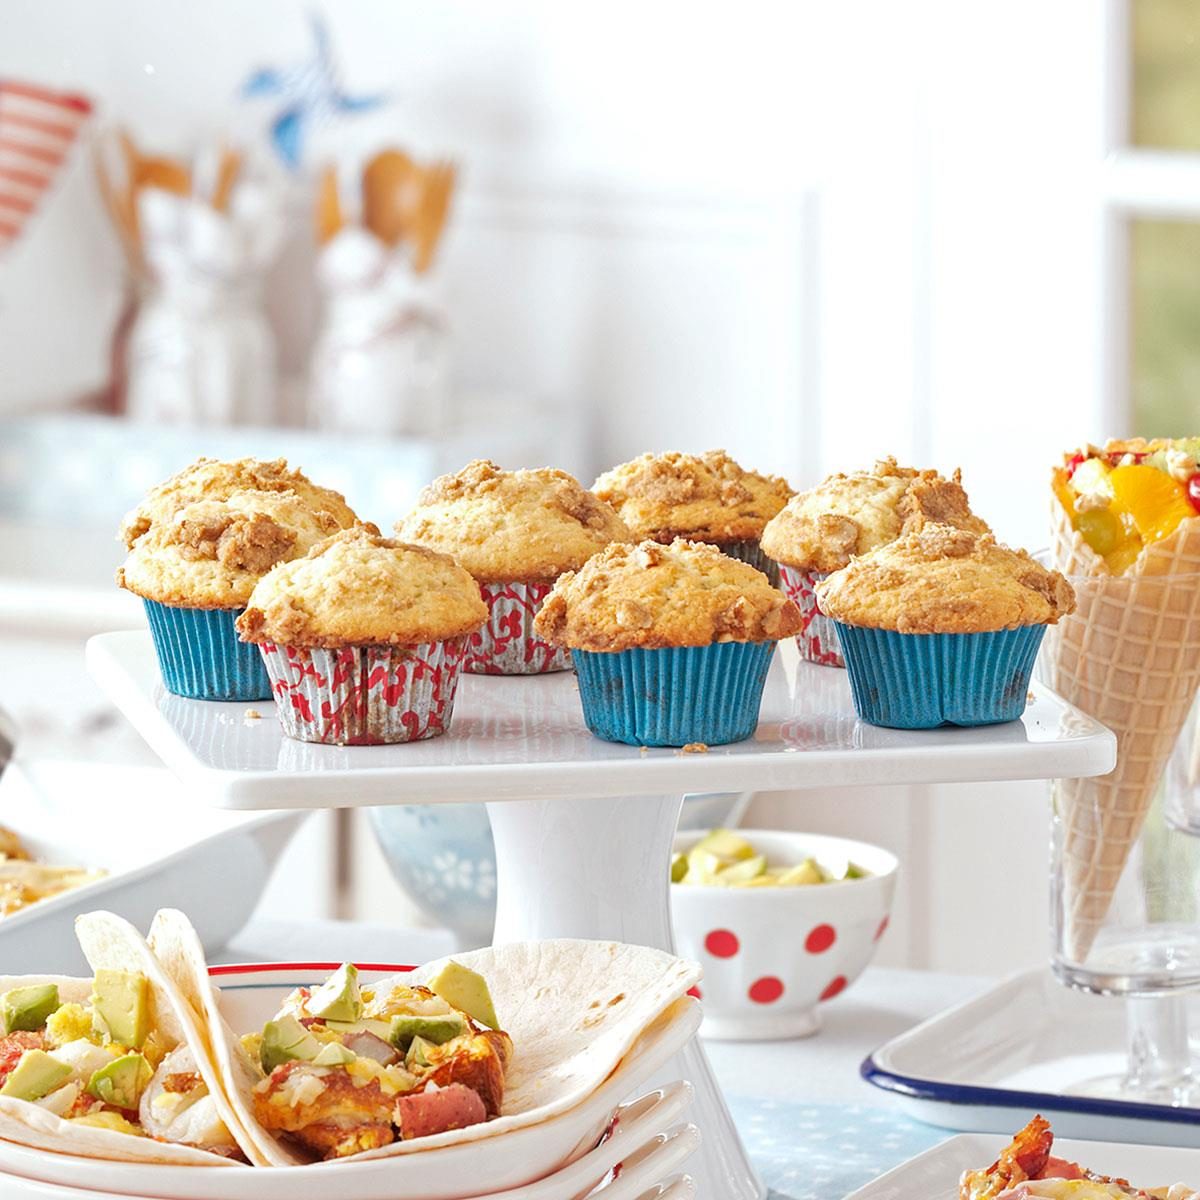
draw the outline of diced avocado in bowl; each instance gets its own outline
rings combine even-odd
[[[811,856],[794,863],[773,863],[747,839],[732,830],[716,829],[706,834],[685,852],[678,852],[672,857],[670,882],[677,884],[754,888],[807,886],[868,878],[871,872],[851,861],[829,867]]]

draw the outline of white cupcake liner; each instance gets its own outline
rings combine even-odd
[[[480,583],[481,594],[490,611],[487,622],[479,631],[469,636],[463,670],[478,674],[521,675],[546,673],[572,669],[570,651],[542,640],[534,631],[533,622],[553,583],[530,582]]]
[[[449,727],[467,639],[463,637],[413,646],[367,646],[330,649],[262,644],[259,649],[272,685],[278,718],[286,735],[297,740],[336,745],[364,745],[407,742],[437,736]]]
[[[819,610],[815,593],[815,586],[828,577],[828,573],[802,570],[780,563],[780,584],[785,593],[795,602],[801,613],[803,625],[796,638],[801,657],[822,665],[844,668],[845,664],[837,634],[835,623]]]

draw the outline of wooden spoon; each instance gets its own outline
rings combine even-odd
[[[369,161],[364,170],[362,179],[363,201],[363,224],[390,248],[408,235],[410,218],[406,195],[414,171],[418,170],[410,158],[400,150],[389,149],[381,152]]]

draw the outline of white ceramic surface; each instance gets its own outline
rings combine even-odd
[[[692,1200],[696,1192],[689,1177],[671,1173],[693,1154],[701,1138],[694,1125],[676,1125],[639,1146],[632,1129],[628,1136],[614,1138],[562,1170],[529,1186],[481,1197],[474,1200],[575,1200],[586,1195],[591,1200]],[[0,1172],[0,1195],[6,1200],[113,1200],[115,1193],[48,1183]],[[328,1197],[328,1190],[293,1193],[293,1200]],[[611,1171],[615,1158],[620,1164],[620,1171],[614,1176]],[[152,1200],[174,1200],[167,1192]]]
[[[1125,1001],[1078,992],[1061,985],[1046,967],[1018,973],[967,1001],[933,1017],[876,1049],[861,1066],[866,1079],[891,1093],[896,1104],[913,1118],[947,1129],[998,1132],[1020,1129],[1035,1111],[1047,1117],[1063,1137],[1087,1137],[1171,1146],[1200,1147],[1200,1110],[1073,1096],[1070,1089],[1088,1079],[1121,1074],[1125,1067]],[[1200,1028],[1200,996],[1194,996],[1189,1004],[1191,1028]]]
[[[958,1180],[963,1170],[988,1167],[1011,1137],[964,1134],[949,1139],[940,1145],[913,1158],[848,1196],[845,1200],[958,1200]],[[1055,1139],[1054,1153],[1069,1160],[1075,1160],[1098,1173],[1129,1179],[1140,1187],[1149,1188],[1183,1182],[1193,1187],[1200,1187],[1200,1153],[1194,1150],[1120,1144],[1098,1141],[1073,1141]]]
[[[754,1040],[807,1036],[820,1028],[818,1005],[840,994],[857,979],[872,957],[891,910],[898,865],[895,855],[872,845],[840,838],[785,831],[741,829],[740,833],[775,866],[794,865],[811,856],[833,867],[851,860],[872,872],[870,878],[822,885],[780,888],[740,888],[677,884],[671,886],[671,906],[677,952],[704,965],[702,1036],[726,1040]],[[676,836],[675,851],[688,851],[704,834],[689,833]]]
[[[175,781],[160,769],[131,769],[89,764],[24,764],[17,760],[0,780],[0,824],[16,832],[34,858],[51,863],[105,868],[107,876],[0,919],[0,974],[24,973],[35,963],[39,972],[75,974],[87,968],[72,929],[77,914],[102,908],[116,912],[146,929],[159,907],[172,906],[189,912],[207,949],[219,949],[244,925],[259,900],[272,868],[305,815],[294,812],[243,814],[205,810],[178,798]]]
[[[628,793],[769,790],[819,786],[1088,776],[1112,769],[1116,743],[1105,729],[1039,687],[1022,720],[1002,725],[917,732],[888,730],[860,723],[853,713],[846,674],[800,661],[794,646],[782,646],[772,665],[755,737],[703,753],[621,746],[594,738],[584,725],[574,676],[563,673],[538,677],[468,677],[462,681],[449,734],[415,745],[341,748],[300,743],[282,736],[271,703],[229,704],[186,700],[164,692],[148,632],[100,634],[88,643],[88,666],[99,683],[180,778],[203,790],[205,803],[232,808],[353,806],[371,804],[568,796],[620,796]],[[244,721],[247,707],[260,709],[263,721]]]
[[[693,1038],[700,1021],[699,1005],[693,1003],[668,1025],[648,1031],[603,1086],[578,1107],[542,1123],[500,1136],[393,1158],[359,1162],[347,1161],[276,1170],[246,1167],[204,1168],[128,1164],[44,1154],[12,1143],[0,1142],[0,1171],[44,1182],[123,1195],[184,1200],[295,1200],[299,1197],[327,1195],[332,1187],[357,1200],[394,1200],[399,1195],[421,1196],[422,1200],[454,1200],[522,1187],[564,1168],[592,1150],[615,1117],[620,1130],[627,1115],[641,1145],[676,1122],[692,1099],[689,1086],[674,1082],[652,1106],[638,1101],[623,1109],[618,1106]],[[334,964],[283,964],[214,969],[222,994],[222,1010],[237,1032],[258,1028],[275,1014],[286,995],[296,986],[320,984]],[[589,1189],[622,1156],[619,1147],[589,1178],[585,1170],[577,1191]],[[404,968],[360,965],[360,979],[369,983]],[[681,1158],[643,1182],[646,1187],[678,1167]],[[554,1200],[576,1193],[557,1191]],[[696,1148],[689,1134],[689,1153]]]

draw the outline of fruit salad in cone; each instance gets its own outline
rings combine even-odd
[[[1068,454],[1052,476],[1052,563],[1073,581],[1078,609],[1052,630],[1048,640],[1050,683],[1065,698],[1113,730],[1119,742],[1115,771],[1098,779],[1058,781],[1055,796],[1060,836],[1060,945],[1070,959],[1082,964],[1091,952],[1153,800],[1169,756],[1200,683],[1200,483],[1200,439],[1112,441]]]

